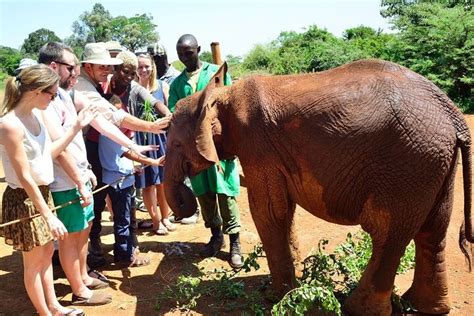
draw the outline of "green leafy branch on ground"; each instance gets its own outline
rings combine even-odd
[[[205,271],[199,268],[199,276],[179,275],[175,284],[167,287],[158,297],[157,310],[161,308],[163,300],[176,302],[176,310],[183,312],[189,312],[197,307],[200,299],[212,298],[216,304],[211,304],[209,308],[215,308],[216,312],[229,312],[237,310],[248,312],[254,315],[264,315],[270,312],[274,315],[303,315],[307,312],[316,310],[323,314],[327,313],[341,315],[341,305],[344,300],[356,286],[371,256],[372,248],[370,236],[363,231],[354,235],[348,234],[344,243],[337,246],[333,253],[326,253],[325,248],[329,240],[319,240],[317,251],[306,258],[303,262],[303,276],[298,280],[299,286],[286,294],[281,301],[271,307],[262,292],[269,287],[269,278],[264,279],[256,289],[248,289],[242,279],[236,279],[244,274],[260,269],[259,259],[265,256],[261,244],[255,246],[253,251],[245,258],[244,267],[239,271],[216,269],[212,271]],[[402,274],[414,267],[415,249],[412,242],[407,248],[405,254],[401,260],[397,273]],[[401,310],[406,310],[410,308],[396,293],[396,288],[391,298],[394,306]]]

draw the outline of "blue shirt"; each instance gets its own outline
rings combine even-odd
[[[128,151],[128,149],[114,142],[105,136],[100,135],[99,140],[99,156],[102,167],[102,179],[103,183],[111,185],[112,187],[121,189],[129,187],[133,185],[135,181],[133,174],[134,169],[132,160],[122,157],[123,153]],[[128,176],[122,179],[121,178],[122,176]],[[120,179],[117,183],[116,181]]]

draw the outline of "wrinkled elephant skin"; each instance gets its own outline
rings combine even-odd
[[[223,159],[239,158],[245,176],[251,212],[265,250],[276,293],[281,295],[295,286],[294,264],[298,259],[293,217],[296,203],[323,220],[344,225],[359,225],[370,234],[373,242],[373,254],[358,285],[343,306],[350,315],[389,315],[391,311],[390,299],[397,267],[408,243],[414,238],[416,249],[416,265],[413,283],[404,296],[420,311],[426,313],[447,313],[450,307],[448,296],[444,255],[445,240],[453,203],[453,188],[458,150],[462,155],[465,193],[465,241],[473,242],[471,216],[472,183],[471,164],[471,136],[465,120],[451,100],[427,79],[397,64],[376,60],[363,60],[320,73],[282,76],[259,76],[240,80],[230,87],[221,87],[227,65],[222,66],[205,90],[178,102],[169,130],[165,170],[166,196],[173,210],[179,214],[176,188],[186,175],[192,176]]]

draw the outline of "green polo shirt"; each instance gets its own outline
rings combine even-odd
[[[209,192],[224,194],[228,196],[235,196],[239,194],[240,185],[237,167],[235,160],[221,160],[220,163],[224,173],[220,173],[215,165],[191,178],[191,182],[195,195],[199,196]],[[168,103],[171,112],[174,112],[176,104],[179,100],[205,88],[212,77],[217,71],[220,66],[204,62],[203,61],[195,92],[189,83],[187,74],[185,69],[173,82],[170,87]],[[231,79],[227,73],[224,82],[225,85],[231,85]]]

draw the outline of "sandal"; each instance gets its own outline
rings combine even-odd
[[[98,271],[93,269],[91,269],[88,271],[88,275],[92,278],[100,280],[100,281],[108,283],[109,281],[107,277],[105,275]]]
[[[176,229],[176,225],[172,223],[171,222],[168,218],[166,218],[161,220],[162,223],[168,231],[175,231]]]
[[[97,278],[92,278],[92,283],[88,285],[85,286],[91,290],[96,290],[106,288],[110,285],[108,283],[101,280]]]
[[[71,300],[72,305],[90,306],[94,306],[103,305],[111,303],[112,299],[111,295],[106,293],[92,292],[93,293],[91,297],[89,298],[78,296],[74,294],[72,296],[72,302]]]
[[[153,224],[151,220],[143,220],[138,222],[137,227],[139,229],[149,229],[153,228]]]
[[[162,236],[168,235],[168,231],[166,227],[162,226],[164,227],[161,227],[155,231],[156,234]]]
[[[73,308],[71,309],[67,309],[67,311],[63,312],[60,311],[57,307],[52,310],[51,311],[52,315],[55,316],[62,316],[66,315],[73,316],[83,316],[86,314],[80,309]]]

